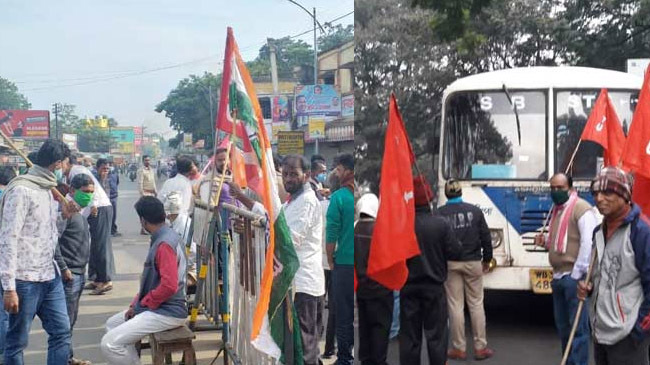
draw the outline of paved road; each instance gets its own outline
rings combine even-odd
[[[547,295],[543,296],[525,293],[498,292],[487,294],[486,299],[487,333],[489,347],[495,350],[495,357],[482,361],[475,361],[470,353],[467,361],[458,361],[450,360],[448,365],[473,364],[496,365],[539,365],[560,364],[561,358],[561,352],[559,340],[556,334],[553,322],[551,297]],[[389,352],[389,364],[399,365],[398,346],[397,341],[391,341]],[[469,352],[473,348],[469,326],[466,330]],[[423,353],[422,364],[426,364],[426,357]],[[469,325],[469,316],[465,323]],[[589,364],[594,364],[592,359]]]

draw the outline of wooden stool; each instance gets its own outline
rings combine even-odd
[[[195,337],[194,333],[185,325],[169,330],[152,334],[149,337],[150,346],[154,365],[172,364],[172,352],[179,351],[183,351],[184,365],[196,365],[196,357],[192,342]]]

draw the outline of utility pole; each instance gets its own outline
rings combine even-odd
[[[278,80],[277,67],[276,54],[276,50],[270,38],[267,38],[270,53],[271,75],[272,82],[273,88],[273,95],[278,97],[279,91]]]
[[[317,85],[318,81],[318,54],[317,33],[317,26],[316,9],[317,8],[313,7],[313,22],[314,44],[314,85]]]
[[[55,135],[56,139],[61,139],[60,132],[60,127],[58,118],[59,110],[59,105],[60,104],[56,103],[52,106],[54,107],[55,121],[56,131]]]

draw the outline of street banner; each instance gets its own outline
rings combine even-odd
[[[295,107],[297,116],[303,116],[320,115],[333,116],[337,117],[341,115],[341,103],[340,96],[334,85],[321,84],[319,85],[313,85],[297,86],[295,92]]]
[[[49,126],[50,122],[49,115],[49,111],[43,110],[0,110],[0,128],[7,136],[12,137],[35,139],[47,139],[49,136]]]
[[[274,123],[283,122],[289,122],[291,117],[290,112],[288,98],[285,96],[276,96],[272,98],[272,122]]]
[[[341,116],[345,118],[346,117],[353,117],[354,115],[354,96],[355,95],[352,94],[342,97],[341,112]]]
[[[251,338],[252,345],[258,350],[283,362],[286,356],[293,358],[296,365],[303,364],[301,333],[296,310],[291,301],[287,299],[291,294],[292,281],[299,266],[299,262],[280,200],[275,179],[276,174],[273,159],[273,153],[252,79],[241,56],[231,28],[228,27],[219,106],[217,117],[217,129],[233,135],[241,147],[244,155],[246,178],[248,185],[260,198],[268,215],[268,229],[266,253],[260,286],[260,293],[253,318]],[[287,347],[294,349],[290,355],[283,352]],[[274,260],[277,264],[278,269],[274,270]]]
[[[321,116],[317,117],[310,117],[309,124],[309,135],[310,139],[325,139],[325,118]]]
[[[607,89],[601,89],[600,94],[590,115],[584,128],[580,139],[593,141],[601,145],[604,149],[603,157],[604,157],[604,167],[617,166],[620,160],[622,154],[626,139],[614,107],[608,95]]]
[[[285,156],[291,154],[304,155],[304,131],[279,131],[278,134],[277,153],[282,156]]]
[[[368,276],[389,289],[398,290],[402,288],[408,277],[407,259],[420,254],[419,248],[415,232],[415,207],[412,169],[415,159],[397,104],[394,94],[391,94],[389,109],[389,121],[385,138],[384,153],[382,162],[380,188],[380,202],[374,231],[372,235],[367,271]]]

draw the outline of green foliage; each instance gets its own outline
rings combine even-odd
[[[17,86],[12,82],[4,78],[0,77],[0,109],[30,109],[31,105],[28,101],[26,97],[18,92]]]
[[[326,28],[327,33],[323,35],[318,38],[318,46],[319,54],[336,48],[341,46],[346,43],[354,40],[354,25],[350,24],[344,27],[340,24]]]
[[[313,65],[313,50],[310,45],[301,40],[295,40],[289,37],[277,39],[269,39],[276,51],[276,55],[277,69],[279,78],[292,78],[293,74],[294,68],[306,65]],[[268,42],[260,48],[257,58],[247,64],[252,77],[270,77],[271,72],[270,63],[270,51]]]
[[[217,76],[207,72],[200,76],[193,75],[180,81],[176,88],[171,91],[165,100],[161,102],[156,106],[155,111],[159,113],[164,112],[166,117],[170,118],[170,126],[174,129],[180,132],[192,133],[194,142],[204,138],[206,148],[211,148],[213,144],[213,131],[216,115],[218,108],[218,94],[220,90],[221,82],[221,75]],[[170,139],[170,146],[174,147],[177,144]]]

